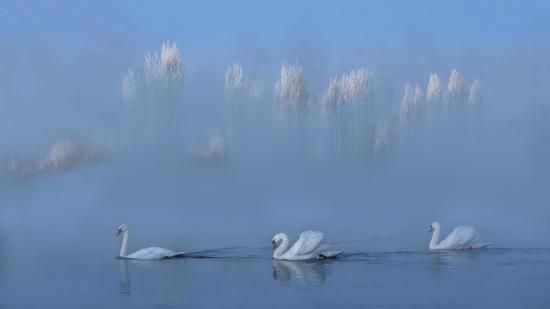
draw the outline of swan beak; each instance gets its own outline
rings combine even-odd
[[[272,240],[272,245],[274,249],[276,247],[276,243],[275,240]]]
[[[433,227],[430,227],[429,231],[430,233],[434,230]]]
[[[116,236],[119,236],[121,234],[121,230],[117,230]]]

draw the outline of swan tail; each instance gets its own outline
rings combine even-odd
[[[174,257],[186,257],[189,253],[186,251],[179,251],[181,252],[176,252],[171,256]]]
[[[479,243],[475,244],[472,248],[477,249],[487,248],[491,245],[493,244],[489,242],[485,243]]]
[[[169,254],[165,254],[161,259],[181,258],[189,256],[188,255],[188,253],[184,251],[180,251],[182,252],[174,252]]]
[[[344,251],[340,250],[342,251],[327,251],[319,253],[318,258],[320,259],[335,258],[339,255],[343,253]]]

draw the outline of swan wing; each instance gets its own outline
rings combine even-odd
[[[455,228],[439,245],[443,249],[459,249],[472,248],[476,244],[480,237],[478,232],[471,226],[462,225]]]
[[[284,254],[289,257],[304,256],[314,254],[318,252],[324,237],[323,233],[318,231],[304,231],[299,237],[295,244]]]
[[[149,247],[137,251],[127,256],[128,259],[152,260],[157,260],[166,258],[173,257],[176,253],[170,250],[162,248],[156,247]]]

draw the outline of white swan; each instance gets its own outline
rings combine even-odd
[[[304,231],[294,245],[287,251],[289,244],[289,240],[287,235],[283,233],[280,233],[274,236],[272,240],[273,247],[276,248],[273,254],[273,258],[277,260],[304,260],[330,258],[335,257],[344,251],[325,251],[329,247],[321,244],[324,236],[323,233],[316,231]]]
[[[439,222],[433,222],[430,226],[429,232],[433,232],[431,240],[429,244],[429,249],[432,250],[459,249],[471,249],[484,248],[488,247],[491,243],[483,243],[479,241],[481,235],[473,227],[469,226],[461,225],[457,227],[443,240],[439,242],[440,235],[440,231],[441,227]]]
[[[167,249],[156,247],[150,247],[142,249],[130,254],[127,253],[128,239],[128,228],[124,223],[118,227],[116,236],[122,234],[123,236],[120,252],[119,258],[126,259],[152,260],[157,260],[176,257],[181,257],[185,255],[185,252],[175,252]]]

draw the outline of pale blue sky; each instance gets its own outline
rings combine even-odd
[[[202,49],[232,47],[242,41],[254,41],[267,47],[273,47],[289,39],[297,41],[314,41],[321,45],[339,44],[344,47],[376,45],[390,47],[425,45],[437,48],[494,49],[524,47],[529,48],[548,47],[550,43],[549,27],[550,4],[545,1],[357,1],[139,1],[3,1],[0,5],[1,33],[5,41],[32,41],[50,44],[85,46],[93,45],[104,46],[123,43],[142,45],[157,45],[159,41],[170,39]]]

